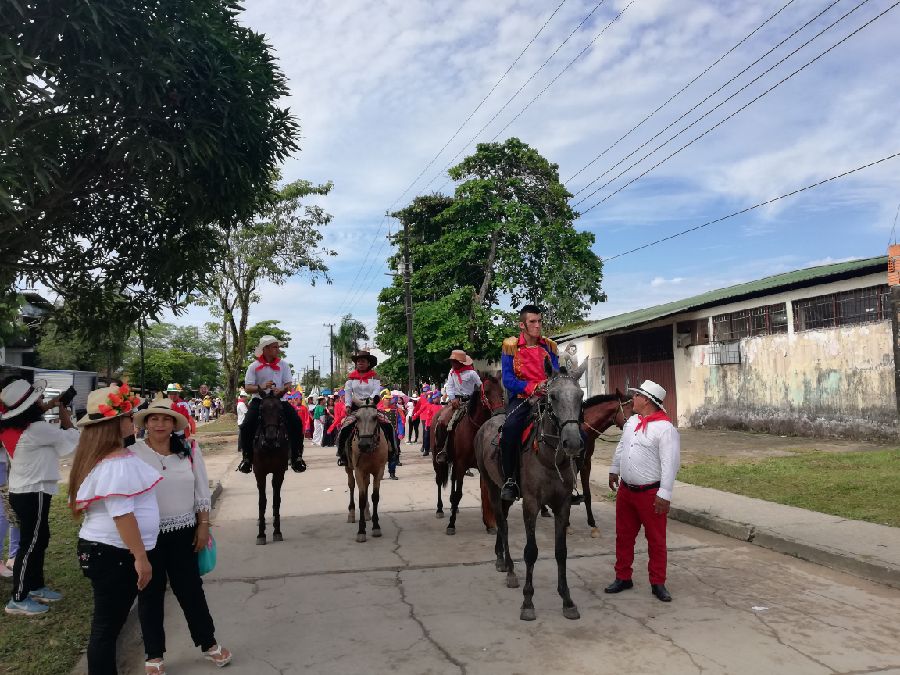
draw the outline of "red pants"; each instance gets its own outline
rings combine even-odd
[[[648,564],[649,580],[651,584],[664,584],[666,580],[667,551],[666,546],[666,529],[667,515],[654,513],[654,500],[658,489],[652,489],[642,492],[634,492],[620,484],[616,500],[616,552],[615,575],[617,579],[631,580],[633,572],[634,546],[638,532],[643,524],[648,546],[649,560]]]

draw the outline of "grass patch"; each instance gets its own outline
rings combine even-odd
[[[0,673],[10,673],[36,675],[56,675],[70,672],[77,662],[83,649],[87,647],[93,604],[91,584],[82,574],[76,560],[76,545],[80,523],[73,520],[66,505],[67,486],[61,483],[60,491],[51,501],[50,520],[51,537],[45,560],[45,576],[48,586],[63,593],[64,599],[53,604],[49,612],[39,618],[0,614]],[[11,580],[1,580],[0,591],[4,605],[9,599],[12,587]]]
[[[228,433],[232,434],[236,434],[238,429],[236,417],[232,415],[225,415],[224,417],[212,422],[198,426],[196,432],[197,435]]]
[[[726,463],[722,461],[705,462],[682,467],[677,478],[685,482],[847,518],[900,527],[900,512],[895,508],[900,496],[900,449],[868,452],[834,453],[813,452],[791,457],[777,457],[739,463]]]

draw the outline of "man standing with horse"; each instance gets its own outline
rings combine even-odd
[[[638,387],[627,390],[634,393],[633,404],[635,413],[624,426],[622,436],[615,451],[609,475],[609,488],[616,492],[616,544],[615,581],[604,589],[606,593],[618,593],[633,587],[632,574],[635,540],[642,524],[647,538],[649,559],[648,568],[652,594],[662,602],[670,602],[672,598],[665,586],[667,557],[666,542],[666,525],[675,478],[680,465],[680,437],[664,409],[665,389],[651,380],[646,380]]]
[[[262,394],[271,394],[280,399],[293,388],[292,375],[290,365],[278,358],[281,345],[278,339],[270,335],[265,335],[260,340],[255,350],[256,359],[249,366],[245,375],[244,388],[252,397],[243,423],[240,427],[240,444],[242,455],[242,460],[238,467],[238,471],[249,474],[252,470],[253,441],[258,427]],[[282,400],[282,414],[290,444],[290,467],[297,473],[307,470],[302,458],[303,442],[302,422],[288,402]]]
[[[337,448],[338,466],[345,466],[347,461],[349,442],[353,426],[356,421],[354,399],[361,401],[369,398],[373,403],[381,399],[382,385],[374,368],[377,364],[377,358],[366,350],[361,350],[351,357],[356,366],[355,370],[350,373],[344,387],[344,397],[345,407],[348,413],[342,423],[338,437]],[[391,448],[390,461],[397,462],[399,455],[396,435],[392,424],[383,414],[379,412],[379,421],[382,431],[385,435]]]
[[[519,336],[503,340],[501,362],[503,384],[508,394],[506,417],[502,427],[500,444],[502,456],[502,467],[506,481],[501,492],[501,500],[514,502],[520,495],[516,477],[518,461],[522,446],[522,435],[531,418],[532,409],[527,400],[534,396],[543,396],[546,376],[544,362],[549,358],[553,371],[559,370],[557,346],[553,341],[542,336],[542,310],[534,305],[526,305],[519,311],[519,325],[521,332]]]
[[[445,388],[450,402],[449,407],[452,412],[446,426],[445,437],[441,449],[435,456],[435,462],[440,463],[447,463],[447,452],[453,430],[459,421],[465,413],[465,408],[462,404],[468,401],[475,391],[481,389],[482,381],[474,367],[473,361],[463,349],[452,350],[449,360],[451,364],[451,370],[446,381]]]

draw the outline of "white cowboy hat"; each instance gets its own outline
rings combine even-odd
[[[176,383],[171,383],[167,385],[166,390],[167,393],[182,393],[182,388],[180,384]]]
[[[88,395],[86,407],[86,414],[76,423],[79,428],[113,419],[130,414],[142,403],[142,399],[131,392],[127,384],[121,386],[113,385],[92,391]]]
[[[281,343],[279,339],[271,335],[265,335],[260,338],[259,342],[254,351],[256,357],[261,356],[265,347],[272,344],[277,344],[281,347]]]
[[[3,411],[0,419],[5,420],[14,417],[28,409],[34,403],[42,398],[46,385],[44,380],[36,381],[33,385],[23,379],[18,379],[9,383],[0,393],[0,401]]]
[[[648,379],[643,382],[639,387],[632,387],[627,389],[628,392],[634,392],[646,396],[664,412],[667,412],[663,404],[666,394],[666,390],[656,383]]]
[[[145,419],[151,415],[159,414],[171,416],[174,421],[174,431],[183,431],[188,425],[188,420],[184,415],[177,411],[173,410],[172,404],[168,399],[162,398],[156,398],[150,403],[148,407],[138,412],[134,416],[134,423],[137,429],[143,429],[145,425]]]
[[[471,357],[463,350],[459,349],[453,349],[447,360],[454,360],[459,362],[466,366],[472,365],[473,361]]]

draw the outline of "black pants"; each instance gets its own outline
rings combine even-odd
[[[501,448],[503,473],[505,478],[516,478],[516,471],[521,450],[521,437],[531,418],[533,408],[524,399],[515,398],[510,400],[506,407],[506,417],[502,427],[502,431],[500,443]]]
[[[247,412],[243,422],[239,428],[239,446],[244,454],[248,456],[252,455],[253,441],[258,426],[261,402],[261,398],[253,398],[249,403]],[[282,411],[285,421],[287,433],[291,448],[291,458],[303,456],[303,433],[302,422],[293,407],[285,401],[281,401]]]
[[[420,418],[414,418],[410,423],[408,442],[413,443],[417,443],[419,440]]]
[[[45,553],[50,540],[49,515],[51,496],[42,492],[24,493],[20,494],[9,492],[10,504],[20,523],[20,548],[14,566],[12,599],[18,602],[25,600],[30,592],[45,587],[44,572]]]
[[[116,642],[137,594],[137,574],[134,567],[134,559],[129,550],[107,545],[79,540],[78,554],[84,575],[90,579],[93,588],[94,606],[89,643],[87,653],[89,675],[116,675]]]
[[[167,581],[171,584],[172,590],[183,611],[194,644],[205,652],[216,644],[214,624],[208,608],[198,567],[196,554],[193,549],[195,527],[189,527],[159,534],[155,548],[147,554],[153,569],[152,579],[148,585],[138,596],[138,611],[147,659],[162,658],[165,652],[164,603]]]

